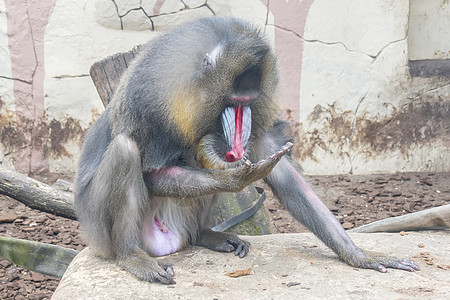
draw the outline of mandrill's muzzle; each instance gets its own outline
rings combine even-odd
[[[250,136],[251,130],[251,111],[250,107],[239,104],[237,107],[227,107],[222,114],[222,124],[224,135],[228,145],[231,150],[225,154],[225,159],[228,162],[235,162],[243,158],[248,141]]]

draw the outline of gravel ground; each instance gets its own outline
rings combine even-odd
[[[417,211],[450,203],[450,173],[400,173],[387,175],[367,175],[311,176],[309,181],[315,191],[336,216],[344,227],[349,229],[381,219]],[[24,205],[8,197],[0,195],[0,235],[50,243],[79,250],[86,246],[81,241],[79,233],[78,222],[30,209]],[[49,299],[56,288],[59,280],[15,266],[7,261],[0,259],[0,299]],[[276,230],[281,233],[303,232],[307,230],[296,221],[292,217],[274,197],[269,191],[265,205],[269,211]],[[52,174],[38,179],[50,184],[60,177],[64,179],[71,179],[66,176],[60,176]]]

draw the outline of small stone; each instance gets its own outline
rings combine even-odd
[[[17,217],[17,214],[13,211],[0,211],[0,223],[11,223],[15,221]]]
[[[55,215],[47,213],[46,216],[48,219],[55,220]]]
[[[411,204],[409,203],[404,203],[406,204],[402,204],[404,205],[402,206],[405,211],[410,212],[411,212]]]
[[[285,285],[288,287],[292,287],[293,286],[300,285],[300,282],[290,282]]]
[[[405,181],[409,181],[411,179],[409,175],[403,174],[401,177],[401,179]]]
[[[340,208],[335,205],[332,204],[328,206],[329,210],[333,212],[338,212],[339,209]]]
[[[272,204],[267,204],[266,207],[268,210],[274,212],[272,211],[277,211],[278,209],[276,205]]]
[[[25,227],[21,229],[23,230],[21,231],[30,232],[34,231],[37,229],[34,227]]]
[[[33,272],[32,272],[31,276],[31,280],[35,282],[40,282],[46,280],[46,277],[43,275],[39,273]]]
[[[398,197],[402,195],[402,192],[398,190],[394,190],[392,193],[393,198],[394,197]]]
[[[44,292],[37,291],[33,293],[30,297],[30,299],[34,299],[38,300],[46,298],[46,296]]]
[[[389,179],[389,180],[400,181],[401,181],[401,176],[397,175],[399,174],[396,174],[392,175]]]
[[[1,261],[0,259],[0,266],[4,268],[6,268],[12,264],[12,263],[6,260],[2,259]]]
[[[354,224],[353,224],[349,222],[344,222],[342,225],[345,230],[346,230],[350,229],[354,227]]]
[[[378,184],[384,184],[388,182],[388,180],[386,178],[382,177],[376,177],[374,180],[375,183]]]
[[[345,215],[350,216],[348,215],[353,215],[354,211],[355,210],[349,209],[344,209],[346,210],[342,210],[340,213],[345,216]]]
[[[34,222],[39,223],[44,223],[47,219],[48,218],[44,215],[40,215],[36,217],[34,221]]]
[[[423,185],[424,184],[428,186],[433,186],[433,184],[430,180],[425,178],[426,179],[422,179],[421,181]]]
[[[373,198],[380,195],[382,191],[379,189],[375,189],[367,195],[369,195],[369,197]]]

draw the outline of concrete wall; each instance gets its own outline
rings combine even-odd
[[[297,140],[295,156],[308,174],[365,173],[407,171],[450,171],[450,80],[445,71],[433,76],[411,76],[408,66],[411,60],[426,59],[440,66],[448,63],[450,50],[449,2],[445,0],[365,0],[364,5],[354,0],[337,1],[327,0],[280,1],[258,0],[245,1],[199,0],[77,0],[55,1],[0,0],[0,162],[25,173],[45,171],[74,172],[84,132],[104,109],[88,74],[93,63],[109,55],[130,49],[181,23],[200,17],[230,15],[243,18],[261,27],[272,41],[279,58],[283,88],[282,100],[279,105],[285,116],[293,122]]]
[[[409,40],[408,47],[410,60],[433,59],[450,59],[450,38],[449,34],[450,22],[450,8],[449,1],[437,0],[421,1],[423,0],[411,0],[410,13],[410,19],[408,31]]]

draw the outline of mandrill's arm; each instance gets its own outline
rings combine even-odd
[[[251,183],[267,176],[273,168],[280,160],[292,147],[292,143],[287,143],[284,146],[274,150],[270,156],[255,163],[248,161],[239,167],[223,170],[215,170],[203,169],[185,166],[172,166],[149,172],[143,176],[149,190],[149,194],[155,196],[164,196],[180,198],[189,198],[213,194],[219,192],[238,192]]]
[[[265,180],[269,184],[276,195],[293,216],[303,224],[317,236],[341,258],[345,262],[355,267],[376,269],[381,272],[387,272],[386,268],[395,268],[410,271],[419,270],[417,264],[407,259],[399,259],[395,257],[390,257],[379,253],[375,253],[362,250],[355,245],[337,220],[334,216],[313,191],[302,177],[298,166],[287,157],[282,157],[271,173]],[[276,140],[280,140],[280,135],[272,136],[268,133],[259,145],[260,153],[276,148],[277,144]]]

